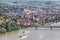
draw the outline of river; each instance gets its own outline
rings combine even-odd
[[[21,33],[25,30],[17,30],[19,31],[15,31],[9,32],[5,34],[0,35],[0,40],[19,40],[19,36],[23,34]]]
[[[60,29],[56,29],[58,28],[51,30],[47,28],[43,29],[43,30],[39,28],[36,30],[34,29],[36,28],[31,28],[33,29],[26,29],[17,31],[9,32],[0,36],[0,40],[21,40],[20,37],[19,39],[20,34],[21,36],[24,30],[29,31],[28,36],[27,34],[28,37],[22,40],[25,40],[60,40]]]

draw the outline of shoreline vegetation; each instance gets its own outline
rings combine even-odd
[[[14,31],[26,28],[28,26],[24,25],[26,26],[22,25],[21,26],[19,20],[18,22],[16,21],[20,19],[13,18],[13,19],[9,17],[8,17],[1,12],[0,13],[0,34],[4,34],[8,32]],[[31,24],[31,26],[32,26],[32,25]]]
[[[29,27],[33,27],[37,25],[33,25],[26,27],[24,26],[22,29],[21,26],[16,24],[17,23],[12,22],[8,22],[7,24],[2,23],[0,26],[2,26],[2,28],[0,28],[0,36],[6,34],[7,33],[11,33],[15,31],[21,30]],[[52,23],[44,23],[43,26],[46,25],[50,25]],[[4,28],[8,26],[10,28]],[[39,24],[39,26],[40,26],[40,25]]]
[[[33,24],[29,25],[20,25],[20,24],[19,20],[18,22],[13,19],[11,19],[8,17],[4,15],[1,15],[0,18],[0,34],[7,34],[5,33],[10,32],[23,29],[30,27],[34,27],[37,26]],[[45,24],[49,25],[52,23],[50,22],[41,24],[42,25],[47,25]],[[15,19],[18,20],[20,19]],[[40,25],[39,24],[39,26],[40,26]]]
[[[35,27],[35,26],[46,25],[46,24],[49,25],[49,22],[57,22],[60,21],[60,18],[59,17],[57,17],[57,15],[54,15],[54,17],[51,15],[51,17],[53,17],[53,18],[48,19],[49,18],[49,15],[48,14],[46,14],[46,12],[45,11],[42,11],[42,13],[44,12],[44,14],[41,14],[40,12],[41,10],[38,9],[38,10],[36,8],[33,8],[33,9],[29,10],[26,8],[25,9],[22,8],[20,9],[22,11],[21,13],[17,12],[17,9],[16,12],[10,11],[5,14],[5,12],[1,10],[0,10],[0,34],[5,34],[6,32],[16,31],[16,30],[20,30],[25,28],[28,28],[28,27]],[[48,18],[44,18],[46,15]],[[14,15],[14,14],[16,14]],[[42,15],[44,15],[42,16]],[[14,6],[13,6],[14,7]],[[9,7],[8,8],[9,8]],[[10,9],[9,9],[10,10]],[[48,16],[47,15],[48,15]],[[41,17],[40,17],[41,16]],[[55,18],[56,17],[56,18]],[[42,18],[43,18],[43,19]],[[59,18],[59,19],[58,18]],[[42,20],[41,20],[42,19]],[[40,22],[41,21],[41,22]]]
[[[5,33],[10,32],[23,29],[27,27],[26,26],[22,26],[19,24],[15,22],[17,21],[11,20],[8,21],[7,18],[8,19],[6,16],[7,19],[5,19],[5,17],[1,16],[0,17],[0,34],[7,34]],[[1,19],[1,17],[2,17],[2,18]],[[3,20],[3,21],[2,22],[2,20]]]
[[[4,34],[0,34],[0,37],[5,36],[11,34],[17,33],[17,32],[21,30],[14,30],[16,31],[7,32]]]
[[[0,25],[0,34],[7,34],[5,33],[10,32],[23,29],[30,27],[32,27],[37,26],[33,24],[28,26],[29,25],[23,26],[22,24],[22,27],[19,23],[15,23],[17,22],[13,20],[6,20],[9,19],[8,17],[4,16],[0,16],[0,22],[1,20]],[[42,25],[46,25],[46,24],[49,25],[51,23],[44,23],[44,24],[40,24]],[[3,21],[2,22],[2,20],[3,20]],[[39,26],[40,26],[40,25],[39,25]]]
[[[17,21],[11,20],[7,20],[8,18],[6,16],[2,17],[4,16],[0,16],[0,35],[4,34],[15,31],[23,29],[28,27],[26,26],[22,26],[19,24],[15,22]],[[5,17],[6,17],[6,18],[5,19]],[[2,22],[2,20],[3,20],[3,21]]]

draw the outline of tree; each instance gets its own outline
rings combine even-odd
[[[0,16],[4,15],[3,14],[1,10],[0,11]]]
[[[8,25],[8,30],[11,31],[17,30],[20,29],[20,26],[17,25],[15,21],[11,21],[13,22],[9,22]]]
[[[48,23],[49,22],[47,17],[45,20],[45,23]]]
[[[0,31],[0,33],[4,33],[2,34],[6,33],[6,29],[5,28],[1,28]]]

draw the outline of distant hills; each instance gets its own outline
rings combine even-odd
[[[39,8],[47,9],[52,10],[52,9],[56,10],[60,10],[60,1],[29,1],[25,0],[21,1],[23,0],[18,1],[20,0],[15,1],[15,0],[12,1],[10,0],[12,2],[6,3],[0,3],[1,6],[1,4],[12,5],[18,5],[22,6],[26,6],[30,7],[28,6]]]

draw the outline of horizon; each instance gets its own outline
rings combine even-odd
[[[0,3],[9,3],[14,2],[25,1],[60,1],[60,0],[1,0]]]

